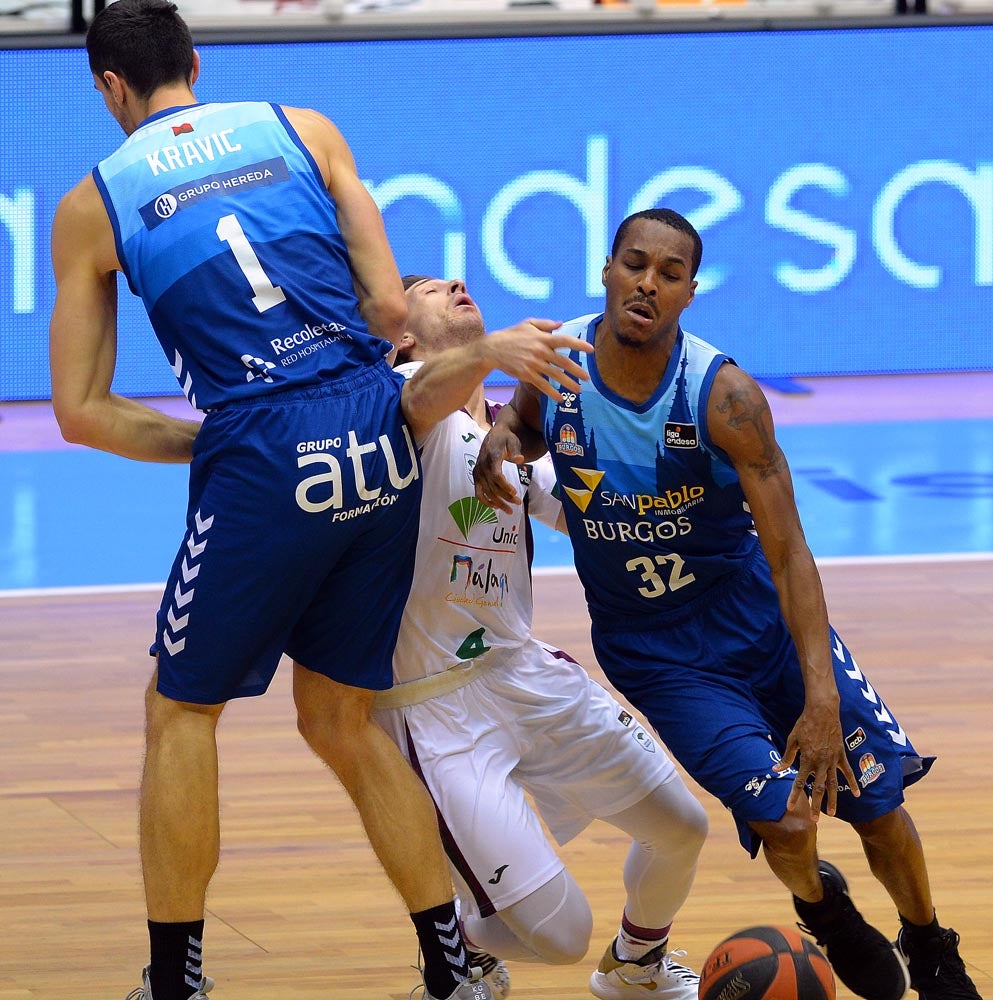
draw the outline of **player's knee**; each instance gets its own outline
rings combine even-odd
[[[916,829],[909,814],[903,806],[898,807],[883,815],[870,820],[850,823],[866,848],[887,848],[907,835],[918,840]]]
[[[702,848],[709,831],[709,823],[706,810],[683,783],[670,781],[656,789],[645,799],[614,817],[607,820],[626,832],[647,850],[659,852],[674,862],[694,863]]]
[[[371,723],[372,692],[336,683],[295,665],[294,686],[294,699],[297,712],[297,729],[309,746],[326,759],[328,755],[348,755],[363,746],[364,737]]]
[[[223,705],[202,705],[178,701],[161,694],[157,691],[153,682],[145,691],[146,744],[152,745],[164,738],[182,739],[184,733],[195,734],[211,734],[216,727]]]
[[[588,902],[578,885],[566,871],[562,871],[553,879],[519,904],[510,908],[500,915],[512,931],[540,960],[548,964],[560,965],[573,964],[581,960],[588,952],[593,928],[592,913]]]
[[[680,845],[686,853],[696,856],[701,850],[709,832],[709,821],[705,808],[687,790],[687,797],[681,804],[678,813],[666,826],[673,843]]]
[[[543,962],[554,965],[563,965],[574,964],[582,960],[589,950],[593,926],[592,915],[588,907],[583,912],[558,915],[535,931],[530,942],[533,949]]]
[[[766,851],[784,857],[797,857],[806,855],[815,850],[817,826],[811,814],[798,815],[787,811],[779,820],[749,824],[759,833]]]

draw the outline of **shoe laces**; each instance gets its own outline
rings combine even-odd
[[[797,922],[796,925],[800,931],[814,938],[816,942],[819,946],[824,947],[827,943],[823,935],[819,933],[812,927],[802,922]]]
[[[417,993],[427,996],[426,987],[423,976],[422,951],[418,946],[416,965],[409,966],[418,973],[421,981],[408,992],[408,1000],[414,1000]],[[483,979],[484,973],[475,959],[482,955],[488,955],[488,953],[479,953],[467,948],[467,952],[473,959],[470,963],[470,977],[468,982],[475,982]],[[494,968],[498,961],[494,957]],[[139,996],[133,1000],[141,1000]],[[129,996],[126,1000],[132,1000]]]
[[[416,994],[420,992],[426,993],[426,986],[423,979],[423,974],[422,953],[420,947],[418,947],[416,964],[411,966],[418,974],[420,982],[411,989],[408,994],[408,1000],[414,1000]]]
[[[935,979],[943,973],[957,979],[969,979],[964,963],[958,952],[958,945],[960,941],[960,935],[951,928],[945,928],[939,933],[940,948],[937,952],[937,961],[933,975]]]
[[[673,957],[683,958],[688,954],[684,949],[681,949],[666,953],[663,959],[663,964],[668,972],[690,985],[699,983],[700,979],[699,975],[692,969],[678,962],[672,960]]]
[[[488,952],[478,950],[467,947],[467,954],[470,967],[479,967],[483,977],[489,975],[497,966],[500,960]]]
[[[694,971],[672,960],[675,957],[685,957],[687,952],[681,949],[667,952],[665,942],[638,960],[624,960],[624,970],[618,969],[613,970],[621,981],[633,985],[648,984],[654,982],[656,978],[668,975],[674,976],[688,983],[695,984],[700,980]]]

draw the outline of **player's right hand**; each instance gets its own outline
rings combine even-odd
[[[521,503],[516,489],[503,474],[503,463],[507,460],[519,465],[525,462],[519,438],[511,430],[497,423],[491,429],[483,440],[472,473],[477,499],[491,508],[512,514],[514,506]]]
[[[484,341],[492,366],[533,387],[556,402],[562,402],[562,394],[559,388],[579,393],[579,382],[588,380],[589,376],[582,366],[567,355],[570,351],[593,352],[593,346],[579,338],[553,333],[563,324],[553,320],[532,318],[507,328],[488,334]]]

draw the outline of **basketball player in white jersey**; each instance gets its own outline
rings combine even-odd
[[[588,951],[593,922],[587,900],[549,842],[524,793],[530,793],[555,839],[562,845],[599,817],[633,837],[623,874],[628,895],[619,931],[589,983],[594,995],[610,1000],[632,997],[696,1000],[698,976],[672,959],[668,946],[669,927],[690,889],[707,828],[706,816],[655,739],[569,656],[531,637],[530,514],[564,530],[550,462],[519,469],[508,464],[525,504],[510,515],[495,512],[474,497],[471,469],[495,411],[484,395],[483,376],[495,367],[509,372],[518,362],[523,336],[520,326],[486,335],[481,314],[461,282],[413,275],[404,279],[409,319],[394,364],[409,378],[402,395],[404,411],[423,459],[423,494],[414,578],[394,657],[395,687],[377,696],[377,717],[405,752],[435,799],[459,897],[465,941],[486,956],[470,955],[471,965],[482,964],[496,998],[508,995],[510,982],[502,959],[551,963],[578,962]],[[459,372],[464,404],[455,413],[439,414],[448,400],[436,387]]]

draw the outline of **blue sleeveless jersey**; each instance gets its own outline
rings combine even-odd
[[[337,225],[335,207],[315,162],[278,105],[247,103],[203,104],[166,110],[150,118],[92,172],[114,228],[119,262],[133,292],[142,298],[153,328],[186,395],[196,408],[211,409],[230,401],[317,383],[365,367],[387,355],[390,344],[371,334],[360,315],[346,245]]]
[[[542,395],[543,432],[554,463],[578,570],[593,621],[603,628],[663,621],[682,610],[744,564],[758,543],[738,478],[729,458],[710,441],[705,419],[709,392],[717,369],[733,360],[701,340],[680,330],[667,369],[655,394],[640,406],[616,395],[600,380],[594,354],[572,354],[590,373],[579,394],[568,393],[559,405]],[[602,315],[574,319],[556,332],[594,342],[595,329]]]

